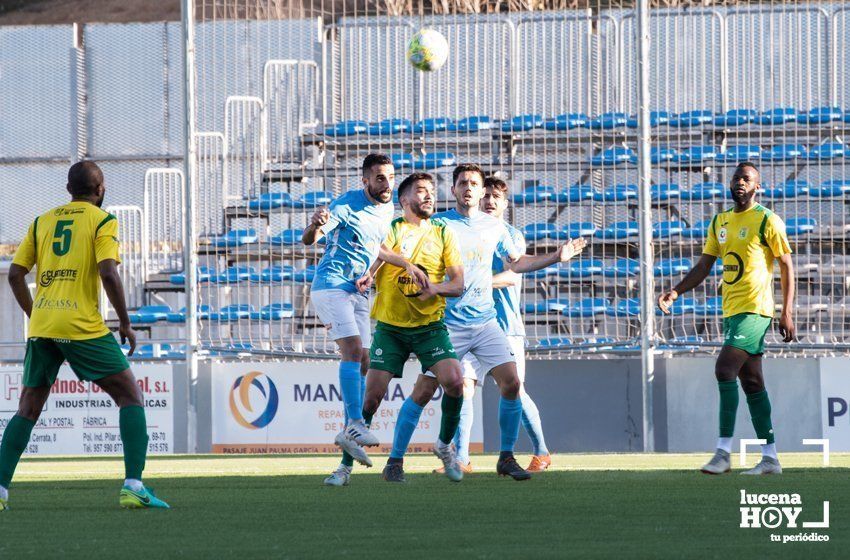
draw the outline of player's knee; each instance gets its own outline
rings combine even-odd
[[[518,378],[511,378],[503,381],[500,385],[501,394],[505,397],[511,399],[515,399],[519,397],[519,393],[521,386],[521,384]]]
[[[363,412],[371,414],[375,414],[379,408],[380,402],[382,395],[367,392],[364,398],[363,408]]]
[[[765,390],[763,379],[746,378],[742,377],[740,380],[741,386],[745,394],[752,394],[760,392]]]
[[[33,389],[28,387],[24,387],[20,399],[17,414],[19,416],[33,421],[37,421],[41,413],[49,393],[49,389],[45,391],[39,390],[41,388]]]
[[[462,377],[458,376],[455,378],[450,380],[443,385],[444,392],[451,397],[458,398],[464,395],[465,391],[464,383]]]
[[[733,365],[725,363],[722,360],[718,360],[715,365],[715,374],[717,381],[723,382],[732,381],[736,379],[738,375],[738,371]]]

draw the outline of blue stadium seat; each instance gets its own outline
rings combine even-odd
[[[775,145],[766,150],[762,150],[761,158],[762,160],[771,161],[787,161],[806,156],[807,152],[807,148],[803,145],[797,144],[783,144],[781,145]]]
[[[730,126],[738,126],[746,124],[753,123],[758,115],[757,111],[753,109],[735,109],[726,112],[725,114],[719,115],[715,115],[713,118],[713,122],[715,126],[723,127]]]
[[[292,280],[297,283],[311,283],[314,278],[316,270],[316,265],[311,265],[302,270],[295,270],[292,276]]]
[[[694,298],[690,297],[683,298],[679,297],[673,304],[670,309],[670,315],[674,316],[678,316],[691,313],[694,313],[696,305]],[[657,307],[655,312],[656,316],[665,316]]]
[[[640,263],[638,260],[629,258],[618,258],[611,264],[605,266],[603,270],[603,275],[607,278],[621,278],[637,276],[640,271]]]
[[[717,259],[712,267],[709,274],[712,276],[722,276],[724,269],[723,264],[721,259]]]
[[[167,320],[168,314],[172,312],[170,306],[166,305],[146,305],[140,307],[135,311],[128,313],[131,323],[136,324],[154,323]]]
[[[650,159],[653,164],[661,164],[667,162],[671,162],[675,161],[678,154],[677,150],[672,148],[660,146],[652,146],[650,154]],[[637,163],[637,153],[634,158],[632,163]]]
[[[738,162],[755,160],[761,157],[762,151],[759,146],[738,145],[736,146],[727,146],[726,150],[718,156],[718,161],[729,162]]]
[[[602,152],[591,157],[590,164],[596,166],[611,166],[626,163],[631,163],[637,156],[635,152],[630,148],[619,146],[615,146],[604,150]]]
[[[429,133],[446,131],[453,121],[447,117],[438,117],[434,118],[426,118],[416,123],[413,128],[414,132],[419,133]]]
[[[172,345],[171,349],[167,353],[166,357],[172,359],[184,359],[186,352],[186,344],[181,344],[179,345]]]
[[[786,219],[786,231],[789,236],[797,236],[812,233],[817,225],[817,220],[810,217],[794,217]]]
[[[323,191],[312,191],[304,193],[299,199],[295,199],[291,202],[292,208],[305,209],[315,209],[320,207],[329,205],[333,201],[333,197],[330,193]]]
[[[256,199],[249,200],[248,204],[248,208],[255,211],[260,210],[269,210],[289,206],[291,206],[293,201],[292,196],[286,192],[271,192],[262,194]]]
[[[294,273],[294,267],[290,265],[284,265],[282,266],[274,266],[263,269],[260,273],[255,273],[250,275],[250,281],[253,283],[279,283],[291,280]]]
[[[594,236],[599,229],[591,222],[570,222],[561,230],[559,240],[574,239],[580,237],[585,237]]]
[[[669,122],[672,117],[671,113],[666,111],[650,111],[650,116],[649,118],[651,127],[655,127],[662,125],[669,124]],[[631,115],[627,122],[627,126],[634,129],[638,128],[638,115]]]
[[[293,317],[294,313],[292,304],[288,303],[273,303],[263,306],[259,312],[255,311],[250,314],[251,320],[279,320]]]
[[[693,127],[702,125],[712,123],[714,116],[711,110],[694,110],[681,113],[670,119],[669,124],[676,127]]]
[[[774,187],[763,187],[761,190],[761,196],[766,199],[775,200],[782,199],[795,198],[801,196],[807,195],[811,189],[811,185],[808,181],[802,180],[792,180],[781,183]]]
[[[222,273],[216,276],[214,280],[215,283],[228,284],[232,284],[250,280],[252,274],[256,273],[255,267],[249,266],[231,266]]]
[[[636,238],[639,234],[638,222],[634,221],[619,221],[621,222],[616,222],[598,231],[595,235],[599,238],[607,240],[618,240],[630,238]]]
[[[670,183],[665,183],[661,184],[650,185],[650,192],[651,200],[656,201],[666,201],[672,199],[678,199],[681,195],[681,190],[678,184]]]
[[[224,235],[210,238],[211,244],[216,247],[223,248],[227,248],[236,247],[252,243],[256,243],[258,240],[257,232],[253,229],[239,229],[229,231]]]
[[[699,163],[707,161],[712,161],[718,158],[720,152],[718,148],[714,146],[702,145],[704,146],[696,146],[688,147],[679,152],[676,159],[677,162],[686,164],[691,163]]]
[[[515,193],[512,197],[514,204],[532,204],[545,202],[554,200],[557,196],[556,188],[548,185],[531,185],[525,187],[521,192]]]
[[[370,125],[365,121],[359,120],[350,120],[348,121],[344,121],[325,128],[324,133],[328,136],[348,136],[367,133]]]
[[[705,340],[701,337],[693,335],[688,336],[674,337],[665,343],[659,344],[658,348],[662,350],[696,350]]]
[[[756,123],[762,125],[780,125],[796,121],[799,115],[798,111],[796,109],[789,107],[783,108],[776,108],[765,111],[756,117]]]
[[[564,337],[550,337],[548,338],[542,339],[538,342],[538,346],[544,348],[568,347],[574,345],[571,339]]]
[[[539,314],[543,314],[551,312],[561,313],[570,307],[570,302],[568,298],[553,298],[547,300],[530,303],[526,303],[524,307],[525,313],[529,314],[534,313]]]
[[[604,265],[603,261],[598,259],[584,258],[579,259],[573,259],[561,264],[558,273],[559,277],[571,279],[586,278],[603,274]]]
[[[833,107],[824,106],[812,108],[807,112],[799,115],[797,121],[804,124],[824,124],[833,121],[840,121],[842,117],[842,110],[838,107]]]
[[[567,308],[562,313],[570,317],[592,317],[596,315],[605,314],[610,306],[610,302],[604,298],[583,298],[583,299]]]
[[[709,200],[724,197],[727,190],[722,183],[710,182],[708,183],[699,183],[694,185],[689,189],[682,191],[681,198],[687,200]]]
[[[240,319],[249,319],[251,315],[255,310],[253,304],[233,304],[222,307],[219,312],[214,312],[210,313],[210,320],[223,322],[236,321]]]
[[[702,300],[696,301],[693,308],[694,313],[699,316],[711,316],[722,315],[722,297],[718,296]]]
[[[170,313],[166,317],[167,322],[172,323],[185,323],[186,319],[186,307],[182,307],[179,311]],[[210,305],[199,305],[198,310],[197,317],[202,320],[209,319],[210,313]]]
[[[841,120],[846,123],[850,123],[850,111],[843,113]]]
[[[539,241],[545,239],[558,239],[560,234],[561,228],[557,224],[545,222],[539,223],[532,223],[525,226],[522,231],[527,240],[534,241]]]
[[[657,277],[660,276],[677,276],[688,272],[692,267],[692,263],[691,259],[685,258],[677,258],[673,259],[660,259],[653,268],[653,275]]]
[[[282,231],[277,235],[273,236],[268,239],[269,244],[277,246],[292,246],[301,244],[301,239],[304,229],[296,228],[294,229],[286,229]],[[324,240],[323,236],[322,240]]]
[[[572,185],[561,190],[558,194],[558,202],[565,203],[575,203],[593,199],[595,193],[591,185]]]
[[[700,239],[705,239],[709,227],[711,223],[711,219],[707,219],[684,229],[682,232],[683,237],[699,240]]]
[[[613,305],[609,305],[606,311],[606,315],[614,317],[636,317],[640,315],[640,300],[636,298],[630,298],[628,299],[617,299]]]
[[[393,164],[395,168],[402,169],[408,169],[413,167],[415,161],[415,157],[411,154],[395,153],[390,156]]]
[[[538,280],[543,280],[550,277],[557,277],[560,269],[560,265],[556,264],[555,265],[551,265],[543,269],[536,270],[525,274],[525,276]]]
[[[837,142],[827,142],[810,148],[806,156],[807,159],[814,160],[827,160],[842,157],[849,152],[847,150],[844,144]]]
[[[667,239],[676,236],[682,235],[686,227],[684,223],[680,221],[665,221],[653,225],[653,237],[659,239]]]
[[[628,115],[621,112],[607,112],[589,120],[587,126],[591,129],[597,130],[604,129],[612,129],[626,126],[628,122]]]
[[[547,130],[553,130],[558,131],[571,130],[580,127],[587,127],[589,118],[583,113],[570,113],[568,114],[563,114],[544,120],[544,128]]]
[[[450,123],[447,130],[453,132],[476,132],[482,130],[490,130],[493,126],[493,122],[489,116],[481,115],[479,116],[472,116],[460,119],[460,120]]]
[[[408,119],[385,119],[375,124],[370,125],[368,131],[370,135],[387,136],[410,131],[413,127],[413,123]]]
[[[538,114],[526,114],[524,115],[519,115],[501,123],[501,130],[505,132],[510,132],[527,131],[536,128],[542,128],[544,124],[544,120],[542,116]]]
[[[602,202],[603,201],[615,201],[619,202],[638,198],[638,190],[636,185],[627,185],[619,184],[612,187],[607,187],[600,191],[593,192],[593,200]]]
[[[455,165],[455,158],[454,154],[443,152],[434,152],[424,154],[422,157],[414,159],[413,168],[419,170],[430,170],[442,167],[446,167]]]
[[[160,356],[154,345],[150,344],[142,344],[137,346],[132,356],[127,356],[131,360],[139,360],[152,359]],[[129,351],[129,345],[121,345],[122,352],[127,355]],[[165,344],[161,346],[167,346],[170,350],[170,345]]]
[[[839,198],[844,196],[848,193],[850,193],[850,179],[834,179],[823,182],[819,187],[813,187],[809,193],[811,196],[823,198]]]
[[[212,278],[216,275],[215,271],[209,267],[202,266],[197,268],[198,272],[197,275],[199,283],[205,283],[210,282]],[[186,279],[186,273],[184,272],[170,275],[169,280],[171,284],[178,285],[185,285]]]

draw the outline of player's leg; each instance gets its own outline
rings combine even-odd
[[[533,456],[528,468],[528,472],[543,472],[551,465],[551,457],[545,442],[539,410],[537,406],[525,389],[526,362],[525,357],[525,341],[523,336],[508,336],[508,340],[515,355],[517,372],[521,384],[520,395],[522,407],[521,421],[533,445]]]
[[[449,479],[456,482],[461,480],[463,476],[463,470],[458,463],[456,451],[452,442],[458,430],[460,415],[464,399],[464,389],[461,365],[456,358],[448,358],[428,365],[428,370],[435,375],[439,385],[443,387],[444,392],[441,401],[441,410],[442,414],[440,430],[434,449],[434,453],[443,463],[443,471]]]
[[[423,374],[418,377],[411,394],[404,402],[401,407],[394,431],[392,449],[386,465],[382,474],[384,479],[390,482],[405,482],[403,463],[405,453],[424,409],[433,397],[438,385],[436,378]]]
[[[7,508],[8,502],[8,489],[21,456],[29,442],[33,428],[41,413],[64,358],[60,351],[50,339],[39,338],[27,340],[24,368],[23,383],[17,412],[10,420],[6,427],[0,446],[0,512]]]
[[[715,376],[718,384],[719,396],[719,436],[717,441],[715,453],[711,460],[701,468],[701,472],[708,474],[722,474],[731,471],[731,461],[730,457],[739,398],[737,378],[749,355],[745,350],[729,345],[724,345],[721,350],[715,363]]]
[[[767,391],[765,387],[762,369],[762,355],[752,355],[745,363],[740,373],[740,381],[745,394],[753,425],[758,438],[766,440],[767,443],[762,445],[762,459],[754,468],[744,472],[743,474],[781,474],[782,470],[777,455],[771,417],[771,407]]]
[[[513,452],[518,437],[522,412],[522,404],[519,396],[521,385],[517,371],[514,354],[508,342],[507,337],[494,319],[482,328],[472,351],[485,371],[490,371],[499,388],[501,395],[499,405],[499,423],[501,435],[500,455],[497,464],[497,473],[510,476],[516,480],[528,480],[532,475],[517,464]]]
[[[470,456],[470,447],[471,433],[474,421],[474,399],[475,391],[480,379],[484,379],[486,372],[479,371],[480,365],[472,354],[467,354],[461,362],[461,366],[463,370],[464,396],[463,404],[460,415],[459,425],[454,440],[458,454],[458,460],[466,472],[472,472],[472,468]]]

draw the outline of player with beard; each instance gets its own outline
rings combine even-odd
[[[767,441],[762,447],[762,459],[755,467],[742,473],[752,475],[780,474],[782,470],[777,457],[771,418],[771,408],[762,373],[762,360],[766,331],[770,328],[774,312],[773,281],[774,260],[779,260],[783,304],[779,322],[779,331],[785,343],[793,341],[795,330],[792,315],[795,282],[790,248],[783,221],[774,213],[756,202],[755,197],[760,187],[760,175],[754,164],[745,161],[736,167],[730,187],[735,206],[714,216],[709,226],[707,240],[700,260],[676,286],[659,297],[658,306],[663,313],[669,314],[671,307],[679,296],[701,284],[709,274],[717,258],[723,262],[722,294],[724,343],[714,367],[720,395],[719,434],[715,456],[700,470],[707,474],[722,474],[731,471],[730,456],[739,397],[737,380],[740,379],[757,437]]]
[[[399,187],[399,200],[404,212],[402,217],[394,220],[381,252],[381,258],[356,284],[364,293],[375,280],[377,292],[371,315],[377,321],[371,349],[363,416],[368,424],[376,412],[392,378],[402,378],[404,365],[411,353],[416,354],[424,371],[433,372],[444,391],[440,432],[433,451],[443,462],[446,474],[452,481],[460,481],[463,475],[458,467],[452,441],[458,425],[463,399],[461,367],[452,347],[444,321],[445,297],[461,295],[464,283],[462,263],[455,234],[441,220],[431,220],[436,198],[433,177],[426,173],[415,173],[406,178]],[[425,394],[422,381],[417,381],[412,395],[402,406],[395,429],[394,445],[390,455],[390,462],[384,470],[384,479],[396,482],[405,482],[400,466],[409,438],[400,446],[395,444],[402,439],[397,434],[412,432],[416,424],[409,419],[417,417],[430,400],[431,394]],[[347,485],[350,479],[350,462],[344,457],[343,463],[324,483],[336,486]],[[427,280],[423,282],[416,271],[425,273]]]
[[[362,404],[365,387],[365,373],[368,369],[368,353],[364,350],[370,347],[370,329],[368,297],[358,292],[354,282],[363,275],[377,258],[382,241],[387,237],[394,210],[392,201],[395,173],[391,159],[385,155],[370,154],[363,160],[362,171],[363,188],[349,191],[333,201],[328,208],[316,211],[302,236],[302,242],[308,246],[317,242],[322,236],[326,236],[326,249],[316,271],[310,294],[312,303],[320,320],[326,325],[329,337],[336,341],[342,356],[339,368],[339,381],[344,404],[346,427],[335,437],[335,443],[361,463],[371,467],[371,462],[361,446],[377,446],[378,441],[365,425],[362,415]]]

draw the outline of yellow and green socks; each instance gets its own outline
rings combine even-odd
[[[441,409],[442,415],[439,436],[439,440],[443,443],[449,445],[452,441],[457,431],[460,420],[460,415],[464,399],[462,394],[460,397],[453,397],[444,393],[441,404]]]
[[[35,424],[35,421],[16,415],[9,421],[6,427],[0,447],[0,486],[8,489],[20,458],[29,442],[32,430]]]
[[[142,480],[142,475],[145,465],[148,443],[148,438],[146,420],[144,408],[140,406],[127,406],[120,409],[119,416],[119,428],[124,450],[125,478],[129,479]]]

